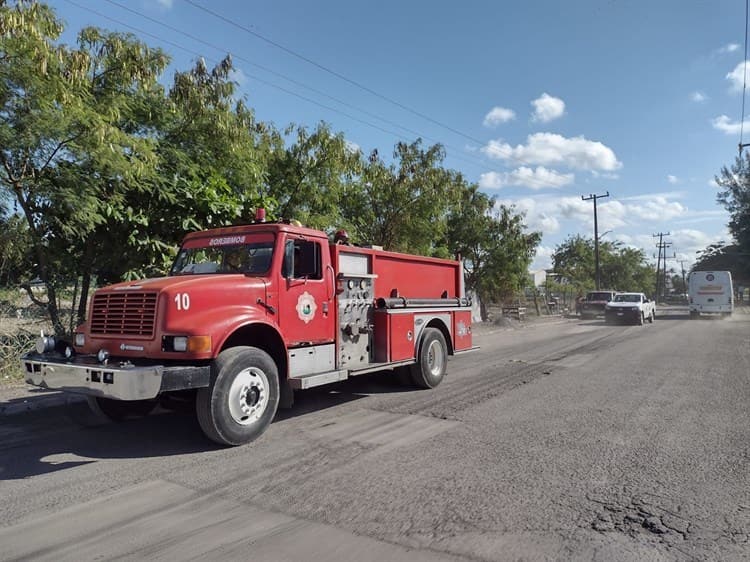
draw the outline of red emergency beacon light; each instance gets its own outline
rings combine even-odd
[[[264,208],[257,208],[256,211],[255,218],[255,222],[265,222],[266,218],[266,212]]]

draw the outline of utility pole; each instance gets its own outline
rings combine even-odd
[[[685,274],[685,270],[684,266],[685,260],[679,260],[680,265],[681,267],[681,271],[683,283],[683,292],[687,294],[687,287]]]
[[[669,236],[670,232],[664,233],[660,233],[651,235],[655,238],[658,237],[659,239],[657,246],[659,250],[657,261],[656,279],[655,298],[654,300],[658,302],[658,298],[660,293],[661,283],[660,284],[661,277],[660,275],[662,255],[664,258],[664,275],[666,275],[666,248],[672,245],[672,243],[663,241],[663,236]]]
[[[596,289],[600,291],[600,275],[599,252],[599,239],[598,230],[597,207],[597,199],[609,197],[609,191],[604,195],[591,194],[587,197],[581,196],[582,200],[585,201],[593,200],[594,220],[594,231],[595,253],[595,277]]]

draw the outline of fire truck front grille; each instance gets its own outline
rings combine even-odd
[[[153,336],[156,313],[157,292],[121,292],[98,294],[94,296],[92,308],[91,334],[108,335]]]

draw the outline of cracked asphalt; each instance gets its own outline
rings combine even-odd
[[[481,350],[450,360],[447,380],[431,392],[399,388],[387,374],[373,374],[301,394],[293,411],[283,412],[261,438],[249,446],[224,450],[205,441],[191,414],[162,412],[139,420],[85,429],[70,423],[60,402],[45,396],[46,407],[7,408],[0,419],[0,559],[71,560],[90,558],[160,559],[353,560],[748,560],[750,551],[750,310],[739,309],[731,320],[688,320],[686,309],[661,309],[654,324],[643,326],[605,326],[602,320],[570,320],[520,329],[477,328],[475,338]]]

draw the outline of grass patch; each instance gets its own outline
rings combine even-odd
[[[37,335],[29,332],[18,332],[20,333],[9,335],[0,335],[0,384],[8,384],[24,382],[24,373],[20,361],[21,355],[33,348]]]
[[[52,333],[51,324],[41,308],[33,304],[25,293],[17,289],[3,288],[0,291],[0,386],[20,383],[24,381],[24,374],[20,361],[21,356],[34,348],[34,344],[42,329],[48,334]]]

